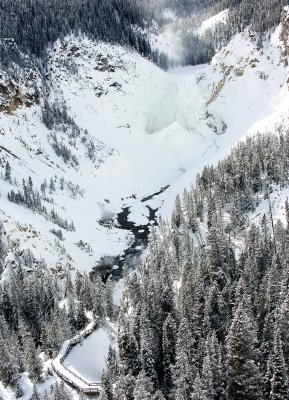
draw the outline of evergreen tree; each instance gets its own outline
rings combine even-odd
[[[165,398],[162,392],[158,390],[154,395],[153,394],[152,400],[165,400]]]
[[[203,362],[202,374],[202,378],[203,386],[202,384],[203,394],[207,400],[218,400],[225,399],[225,378],[222,367],[223,362],[222,360],[220,344],[219,343],[215,332],[214,331],[209,335],[205,344],[205,356]]]
[[[108,397],[105,391],[106,390],[102,390],[100,391],[99,400],[108,400]],[[126,400],[125,398],[122,400]]]
[[[5,342],[1,334],[0,336],[0,346],[1,350],[0,355],[0,376],[4,386],[10,385],[15,387],[19,378],[18,371],[18,367],[15,360],[14,355],[10,353],[6,343]]]
[[[37,382],[41,379],[42,369],[42,362],[37,352],[34,341],[31,334],[28,329],[25,323],[21,317],[19,317],[19,323],[18,321],[19,329],[19,335],[22,346],[22,350],[24,354],[25,365],[28,371],[29,377],[33,382]]]
[[[181,200],[179,195],[177,195],[175,202],[175,206],[174,211],[172,215],[172,224],[176,226],[178,228],[180,227],[182,218],[182,209]]]
[[[114,382],[116,381],[119,373],[117,359],[116,353],[115,349],[110,346],[109,347],[107,358],[107,366],[108,374],[110,375],[110,379]]]
[[[60,384],[58,384],[57,380],[56,383],[53,389],[53,394],[52,399],[55,400],[71,400],[72,394],[70,390],[66,387],[63,381],[62,380]]]
[[[173,376],[173,380],[175,388],[175,399],[182,399],[186,400],[189,399],[191,393],[194,380],[196,376],[197,371],[196,370],[197,366],[194,362],[193,351],[193,343],[191,335],[187,322],[184,318],[180,324],[177,337],[176,350],[176,359]]]
[[[227,358],[228,368],[228,377],[227,396],[228,400],[256,400],[262,398],[262,380],[260,372],[258,368],[258,360],[259,358],[257,344],[257,337],[249,305],[250,303],[244,294],[236,310],[230,329],[228,337],[228,354]]]
[[[207,398],[204,393],[202,387],[202,381],[199,373],[197,373],[196,378],[194,384],[194,389],[190,398],[192,400],[207,400]]]
[[[106,316],[111,319],[113,318],[113,284],[111,280],[109,279],[106,283],[105,288],[103,292],[103,300],[105,311]]]
[[[118,342],[120,362],[120,368],[124,375],[131,373],[135,376],[140,372],[141,366],[139,351],[136,339],[135,339],[134,335],[130,335],[126,327],[119,327]]]
[[[31,396],[30,400],[41,400],[42,398],[39,393],[34,383],[33,387],[32,398]]]
[[[271,379],[271,385],[270,400],[281,400],[289,399],[289,394],[288,373],[284,358],[280,333],[279,329],[276,327],[273,352],[271,360],[272,364],[272,371],[273,375]]]
[[[163,370],[164,378],[163,376],[164,385],[167,395],[172,389],[172,374],[173,366],[175,362],[175,355],[176,333],[176,324],[171,314],[169,314],[166,319],[163,326],[162,350],[163,364]]]
[[[134,398],[134,400],[151,400],[153,393],[153,384],[150,378],[146,375],[144,371],[141,371],[136,380],[136,382],[133,394]]]
[[[8,161],[7,161],[5,165],[5,175],[4,179],[10,183],[11,183],[12,178],[11,177],[11,167]]]
[[[103,372],[101,379],[103,390],[102,390],[105,394],[108,400],[112,400],[113,398],[113,383],[111,379],[111,377],[109,373]]]
[[[140,345],[140,360],[142,369],[146,376],[151,379],[153,383],[157,383],[157,376],[155,366],[156,368],[156,359],[157,355],[155,350],[157,345],[155,341],[155,337],[151,322],[147,310],[143,309],[140,328],[141,332]]]
[[[135,377],[130,374],[125,376],[121,375],[117,381],[115,386],[114,389],[113,399],[116,400],[134,400],[133,393],[135,386]]]

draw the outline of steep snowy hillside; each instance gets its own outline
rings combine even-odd
[[[199,27],[199,32],[200,34],[204,34],[208,29],[210,29],[214,28],[216,24],[220,24],[221,23],[225,24],[228,18],[229,9],[226,9],[202,22],[200,29]]]
[[[216,163],[227,155],[232,145],[251,134],[278,131],[278,125],[288,129],[289,123],[289,117],[288,106],[289,102],[288,39],[288,11],[284,16],[281,24],[270,38],[265,42],[263,47],[258,46],[258,37],[248,30],[234,37],[229,44],[220,51],[214,58],[211,64],[204,69],[196,76],[199,90],[204,93],[205,101],[203,112],[204,119],[198,127],[202,133],[202,145],[198,148],[197,155],[194,159],[191,169],[178,180],[164,195],[165,205],[162,210],[165,215],[170,215],[175,197],[185,187],[189,187],[198,172],[206,165]],[[213,138],[209,135],[212,131],[216,133]]]
[[[286,58],[284,54],[283,28],[279,27],[262,49],[258,47],[258,37],[248,31],[238,35],[213,59],[211,65],[193,68],[180,68],[166,73],[137,54],[120,47],[72,37],[57,42],[50,52],[47,69],[47,78],[50,86],[47,101],[51,110],[65,109],[69,123],[43,124],[41,114],[42,102],[25,105],[24,100],[13,106],[13,84],[3,83],[3,87],[12,89],[10,108],[1,113],[1,145],[2,167],[8,160],[12,170],[12,183],[2,181],[1,210],[7,231],[23,246],[33,249],[37,256],[44,257],[52,267],[56,262],[89,272],[99,258],[106,255],[119,255],[130,240],[126,232],[113,227],[107,228],[97,222],[103,218],[112,221],[124,205],[132,206],[132,218],[142,223],[148,222],[148,203],[142,203],[141,199],[160,190],[167,185],[173,185],[163,196],[168,211],[179,188],[192,180],[193,175],[209,162],[221,159],[235,142],[248,133],[266,130],[269,126],[288,123],[288,95]],[[7,200],[8,191],[21,189],[22,179],[30,176],[37,190],[47,179],[47,198],[54,200],[46,205],[75,225],[75,232],[63,231],[64,240],[60,242],[51,231],[60,228],[37,213]],[[153,199],[150,205],[159,207],[162,203]],[[40,97],[49,90],[39,86]],[[56,188],[49,188],[52,179]]]
[[[2,182],[1,209],[8,234],[21,245],[32,249],[37,257],[43,257],[51,267],[58,262],[60,268],[66,265],[84,271],[90,271],[100,256],[117,255],[123,251],[130,239],[125,231],[117,229],[111,223],[108,229],[99,220],[112,220],[126,203],[141,203],[141,199],[158,191],[178,178],[191,164],[193,151],[199,138],[190,132],[197,123],[203,108],[194,107],[195,100],[202,102],[202,94],[198,92],[195,78],[190,76],[182,78],[164,72],[145,59],[120,47],[94,43],[86,39],[67,38],[63,43],[58,42],[52,51],[48,63],[49,95],[38,105],[36,101],[28,106],[21,106],[22,102],[18,101],[18,92],[12,91],[7,100],[7,111],[1,114],[1,146],[3,174],[7,161],[11,168],[11,179]],[[48,211],[54,210],[63,218],[74,223],[75,231],[63,230],[63,239],[61,243],[52,231],[60,228],[34,210],[10,202],[7,197],[8,191],[22,191],[22,179],[28,180],[31,175],[34,189],[39,192]],[[137,220],[148,224],[149,210],[146,202]],[[39,87],[41,95],[48,89]],[[189,91],[188,80],[192,86]]]

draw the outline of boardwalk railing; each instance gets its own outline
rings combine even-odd
[[[115,335],[116,333],[107,321],[98,319],[91,319],[89,323],[85,329],[77,335],[71,339],[64,342],[57,357],[53,360],[52,364],[52,368],[55,373],[68,384],[77,389],[81,392],[85,393],[98,394],[100,393],[102,384],[99,382],[89,382],[87,381],[76,373],[67,368],[63,363],[73,347],[80,343],[83,339],[91,334],[101,323],[111,330]]]

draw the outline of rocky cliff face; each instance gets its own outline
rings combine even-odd
[[[10,114],[16,111],[16,109],[22,106],[27,107],[31,107],[34,103],[38,104],[40,100],[40,92],[39,85],[41,81],[40,77],[36,71],[31,70],[22,72],[23,85],[18,83],[8,75],[4,72],[0,73],[0,112],[5,112]]]
[[[39,104],[43,88],[42,77],[36,65],[35,60],[21,52],[13,39],[0,40],[0,112],[11,113],[15,112],[20,107],[30,107],[34,104]]]

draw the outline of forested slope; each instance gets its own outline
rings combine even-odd
[[[100,318],[113,316],[112,284],[108,281],[105,286],[100,278],[93,281],[86,275],[77,274],[76,279],[72,280],[70,272],[62,273],[49,270],[44,261],[36,258],[31,251],[21,249],[5,232],[1,223],[0,228],[0,267],[6,269],[2,276],[2,284],[0,288],[0,343],[1,347],[0,358],[0,379],[4,386],[12,388],[17,398],[23,396],[27,396],[23,389],[23,373],[27,373],[27,377],[34,383],[40,383],[47,380],[47,366],[43,361],[44,353],[46,359],[55,358],[64,341],[70,338],[77,332],[84,328],[87,322],[86,312],[90,310]],[[59,388],[57,380],[56,385],[43,394],[43,399],[53,399],[58,400],[71,399],[72,394],[62,384]],[[35,388],[33,400],[40,399],[40,395]]]
[[[259,46],[262,47],[264,41],[270,34],[271,30],[279,24],[282,10],[287,3],[286,0],[261,1],[255,0],[226,0],[214,1],[184,0],[176,2],[169,0],[158,1],[152,0],[148,3],[152,5],[154,11],[153,16],[159,23],[163,32],[169,24],[169,29],[177,36],[181,36],[181,41],[183,49],[183,57],[182,62],[185,64],[197,64],[209,62],[213,56],[220,48],[228,43],[234,35],[247,29],[258,33],[259,37]],[[226,19],[219,21],[216,18],[216,22],[204,30],[200,30],[201,24],[212,17],[218,16],[222,11],[226,11]],[[171,20],[164,17],[164,9],[171,10],[175,17]]]
[[[286,216],[283,221],[275,219],[270,200],[273,191],[282,191],[288,188],[289,133],[280,127],[279,132],[256,136],[238,144],[227,158],[215,167],[206,167],[194,183],[191,191],[185,191],[182,198],[178,197],[170,224],[162,222],[159,233],[153,232],[150,239],[149,254],[144,263],[139,262],[137,273],[126,277],[122,306],[119,322],[119,360],[116,366],[111,364],[104,380],[108,399],[196,399],[228,400],[251,399],[288,399],[289,393],[288,381],[289,351],[288,347],[289,317],[288,269],[289,231],[289,205],[287,200],[284,206]],[[253,222],[251,215],[261,204],[263,212]]]
[[[99,40],[111,43],[116,43],[136,49],[140,54],[153,60],[165,68],[168,66],[166,56],[151,48],[149,37],[149,31],[157,20],[161,28],[168,22],[164,17],[164,10],[168,9],[173,11],[179,19],[174,30],[181,30],[184,47],[183,63],[188,64],[204,63],[210,60],[215,53],[222,45],[227,44],[233,36],[248,27],[262,35],[270,29],[278,25],[282,9],[286,4],[286,0],[263,1],[235,0],[208,1],[184,0],[176,2],[171,0],[151,0],[146,3],[140,0],[123,0],[103,1],[81,0],[73,1],[67,0],[59,2],[54,0],[45,1],[41,0],[12,2],[2,0],[0,4],[0,57],[2,66],[17,61],[22,67],[27,65],[29,59],[16,58],[17,48],[10,42],[10,46],[4,45],[7,39],[14,41],[21,51],[29,55],[34,63],[34,57],[38,58],[36,65],[44,67],[46,51],[57,39],[61,39],[69,34],[84,35],[94,40]],[[198,29],[200,22],[226,9],[230,10],[226,23],[220,23],[200,35]]]
[[[133,30],[133,25],[138,25],[143,26],[146,13],[145,8],[138,4],[133,0],[94,1],[88,0],[80,0],[74,1],[66,0],[61,2],[53,0],[46,1],[40,0],[31,1],[26,0],[14,2],[6,1],[1,1],[0,6],[0,38],[13,38],[22,51],[38,56],[42,56],[48,45],[52,45],[56,40],[72,33],[76,34],[80,32],[96,40],[100,40],[108,42],[129,45],[136,48],[145,55],[149,55],[149,46],[145,38]]]

